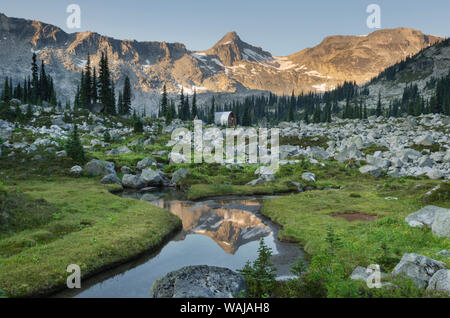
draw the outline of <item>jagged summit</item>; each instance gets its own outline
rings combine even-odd
[[[241,40],[237,33],[235,31],[231,31],[231,32],[226,33],[221,40],[220,40],[213,46],[215,47],[219,45],[223,45],[228,44],[241,42]]]
[[[211,49],[204,51],[205,54],[210,55],[214,55],[218,57],[222,64],[228,67],[233,66],[236,62],[243,61],[259,62],[273,58],[272,55],[268,52],[263,51],[260,47],[256,47],[249,44],[241,40],[241,39],[235,31],[231,31],[233,32],[229,32],[216,43]]]

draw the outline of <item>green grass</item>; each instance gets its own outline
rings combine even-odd
[[[388,148],[384,146],[372,145],[366,148],[362,149],[362,152],[366,155],[372,155],[376,152],[379,151],[384,152],[389,150]]]
[[[110,193],[107,188],[100,184],[97,179],[54,177],[11,182],[6,183],[7,192],[15,191],[28,200],[48,204],[50,217],[46,213],[37,221],[30,220],[26,228],[16,228],[0,237],[0,287],[8,296],[15,297],[35,295],[43,295],[60,288],[64,288],[67,276],[66,269],[69,264],[79,264],[83,277],[87,277],[104,269],[109,268],[139,255],[156,249],[162,245],[166,238],[181,227],[181,221],[169,212],[141,201],[130,199],[123,199]],[[31,215],[34,210],[27,210]]]
[[[280,137],[279,144],[280,145],[286,145],[299,146],[303,148],[307,148],[308,146],[312,147],[316,146],[321,147],[325,149],[328,147],[327,142],[329,141],[328,137],[324,136],[318,136],[306,137],[300,138],[296,136],[292,136],[288,137]]]
[[[339,239],[339,244],[333,250],[334,257],[329,261],[342,267],[339,276],[328,275],[344,285],[355,266],[367,266],[371,264],[380,264],[385,271],[391,271],[398,262],[404,253],[416,253],[444,261],[449,268],[450,260],[435,256],[436,252],[450,248],[450,239],[435,237],[428,228],[411,228],[404,220],[406,216],[429,204],[450,208],[450,200],[445,196],[436,196],[434,202],[424,202],[422,195],[440,183],[444,193],[449,186],[442,182],[416,178],[391,179],[387,177],[377,179],[363,175],[352,178],[341,174],[336,176],[342,186],[342,190],[314,191],[288,195],[264,201],[262,210],[263,214],[282,226],[282,230],[278,234],[280,239],[300,243],[311,258],[320,257],[329,253],[330,247],[328,237],[331,230]],[[377,220],[369,222],[362,221],[350,222],[342,218],[332,216],[341,213],[360,213],[376,216]],[[337,292],[328,290],[328,296],[338,297],[344,295]],[[385,197],[397,197],[399,200],[386,200]],[[415,186],[422,183],[422,187]]]
[[[189,189],[187,195],[187,200],[196,200],[209,197],[221,196],[234,195],[269,195],[273,194],[291,192],[296,190],[297,188],[291,185],[280,183],[266,183],[268,184],[249,186],[251,185],[242,185],[220,184],[200,184],[192,185]]]

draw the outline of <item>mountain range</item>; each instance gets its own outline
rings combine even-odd
[[[211,48],[204,51],[191,51],[182,43],[150,42],[140,42],[132,40],[119,40],[93,32],[66,33],[58,27],[41,22],[17,18],[12,18],[0,13],[0,76],[12,77],[14,81],[22,81],[24,77],[30,75],[31,56],[34,51],[46,65],[47,72],[54,78],[58,95],[64,100],[68,99],[73,100],[81,71],[86,64],[89,54],[93,66],[98,65],[102,50],[107,52],[111,70],[116,87],[122,87],[125,76],[130,78],[133,89],[133,106],[139,109],[145,107],[149,112],[156,111],[163,85],[167,86],[169,93],[176,94],[183,88],[185,93],[192,94],[195,89],[198,93],[200,102],[205,101],[212,93],[222,95],[230,93],[237,97],[256,92],[272,92],[279,95],[304,92],[322,92],[330,90],[345,81],[355,81],[359,84],[366,83],[388,67],[431,46],[442,39],[413,29],[401,28],[379,30],[365,36],[331,36],[326,38],[318,45],[287,56],[275,56],[259,47],[244,42],[236,32],[229,32]]]

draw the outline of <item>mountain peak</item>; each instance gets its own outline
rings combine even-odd
[[[235,43],[238,44],[242,42],[240,38],[236,32],[234,31],[233,31],[226,33],[222,38],[222,39],[218,41],[214,47]]]

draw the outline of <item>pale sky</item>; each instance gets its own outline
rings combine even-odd
[[[381,8],[381,28],[408,27],[418,29],[424,33],[446,37],[450,36],[450,1],[446,0],[346,0],[342,1],[330,0],[229,0],[225,1],[211,0],[130,0],[126,1],[86,0],[14,0],[2,0],[0,11],[8,16],[38,20],[59,26],[67,32],[92,31],[119,39],[150,41],[181,42],[191,50],[204,50],[210,48],[227,32],[236,31],[243,40],[255,46],[259,46],[275,55],[288,55],[318,44],[325,37],[331,35],[364,35],[376,30],[367,28],[366,22],[368,15],[366,9],[369,4],[378,4]],[[81,7],[81,29],[67,29],[66,22],[69,13],[65,13],[67,6],[74,3]]]

